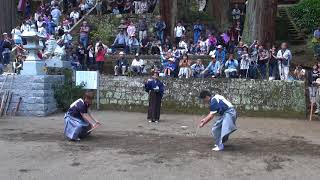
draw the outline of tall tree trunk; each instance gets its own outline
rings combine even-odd
[[[278,0],[249,0],[247,6],[247,10],[246,19],[243,36],[245,41],[250,42],[250,43],[254,40],[258,40],[263,44],[268,46],[275,42],[275,37],[276,21],[275,23],[276,17]]]
[[[16,20],[17,14],[17,5],[15,0],[0,0],[0,12],[2,12],[2,14],[0,17],[0,34],[1,36],[3,32],[8,32],[6,33],[10,34],[9,31],[11,31],[12,28],[16,26],[16,24],[17,18]]]
[[[214,23],[217,29],[221,31],[224,30],[226,30],[230,24],[229,20],[231,15],[230,14],[230,0],[208,0],[207,2],[207,6],[209,14],[213,17],[215,21]]]
[[[177,20],[178,10],[177,12],[178,3],[177,5],[177,0],[160,0],[160,12],[161,18],[165,21],[167,26],[166,33],[166,34],[171,36],[171,39],[173,39],[173,30],[175,26]]]

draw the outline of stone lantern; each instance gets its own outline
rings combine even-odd
[[[24,31],[22,35],[23,38],[26,39],[27,43],[28,44],[24,45],[24,49],[26,49],[28,53],[27,57],[23,64],[23,70],[21,71],[21,75],[45,75],[45,65],[44,61],[39,58],[38,55],[39,50],[43,49],[41,48],[43,47],[39,45],[39,38],[38,34],[34,25],[32,25],[30,31]]]

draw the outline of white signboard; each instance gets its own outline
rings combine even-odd
[[[98,72],[96,71],[76,71],[76,85],[80,85],[82,84],[86,85],[82,88],[86,89],[90,89],[94,90],[98,89]]]

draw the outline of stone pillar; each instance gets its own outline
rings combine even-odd
[[[26,39],[27,43],[28,44],[23,47],[28,51],[28,55],[26,59],[23,64],[23,70],[21,71],[21,75],[45,75],[45,65],[44,61],[39,58],[38,55],[39,50],[42,48],[39,44],[39,37],[36,30],[35,26],[33,25],[30,30],[31,31],[24,31],[22,35],[22,37]]]

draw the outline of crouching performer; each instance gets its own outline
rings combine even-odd
[[[210,107],[210,112],[205,118],[201,120],[199,127],[201,128],[211,121],[214,117],[216,115],[220,116],[214,124],[212,128],[212,133],[215,139],[215,147],[211,150],[216,151],[222,151],[224,148],[224,144],[228,139],[230,134],[236,131],[236,124],[235,124],[237,117],[237,113],[235,109],[231,103],[223,97],[224,96],[218,95],[212,96],[210,92],[205,90],[200,93],[200,97],[203,101],[204,103],[208,103]]]
[[[92,98],[93,100],[94,94],[91,92],[86,92],[83,97],[77,100],[73,103],[71,104],[69,109],[64,118],[65,122],[65,126],[64,133],[67,138],[71,140],[78,141],[81,139],[79,138],[84,138],[88,136],[92,130],[100,126],[102,124],[101,123],[95,120],[91,115],[89,111],[89,107],[92,103]]]

